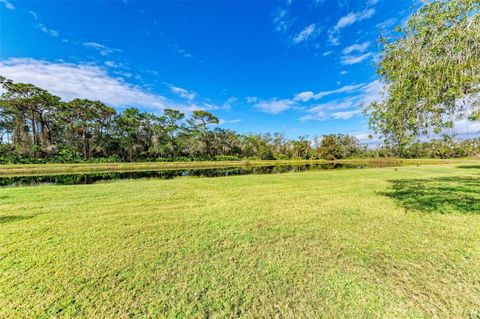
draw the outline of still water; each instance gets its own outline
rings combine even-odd
[[[51,185],[67,185],[90,184],[107,181],[131,179],[169,179],[188,176],[197,177],[220,177],[237,175],[260,174],[276,174],[319,170],[354,169],[359,169],[363,168],[384,166],[386,165],[364,164],[305,164],[301,165],[283,165],[261,166],[249,166],[222,168],[182,169],[160,170],[117,172],[102,172],[75,174],[55,175],[18,176],[8,177],[0,177],[0,187],[30,186],[50,184]]]

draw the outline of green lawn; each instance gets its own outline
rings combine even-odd
[[[151,317],[186,318],[265,317],[290,318],[480,318],[480,162],[465,164],[445,164],[428,166],[296,173],[276,175],[252,175],[218,178],[182,178],[171,180],[140,180],[72,186],[52,186],[0,189],[0,318],[72,317],[103,318]]]

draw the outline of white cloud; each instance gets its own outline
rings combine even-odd
[[[378,80],[376,80],[369,83],[364,87],[362,96],[359,100],[359,101],[362,107],[363,106],[372,103],[372,102],[381,100],[384,93],[385,93],[384,84],[383,84]]]
[[[130,78],[134,75],[130,72],[127,72],[119,70],[115,70],[111,73],[113,73],[122,77],[126,78]]]
[[[261,101],[255,104],[256,108],[263,112],[271,114],[278,114],[289,109],[294,105],[294,101],[287,99],[279,99],[276,98],[265,101]]]
[[[453,131],[456,133],[459,138],[467,138],[480,137],[480,123],[479,121],[473,122],[466,119],[461,119],[463,120],[458,120],[454,122],[454,127]]]
[[[287,31],[291,24],[289,17],[288,6],[288,2],[286,8],[279,8],[276,13],[273,20],[273,23],[275,31],[284,33]]]
[[[306,112],[307,114],[299,118],[301,121],[314,120],[324,120],[329,119],[346,120],[362,113],[363,107],[374,101],[381,99],[383,92],[383,84],[377,80],[366,84],[362,84],[349,87],[355,87],[355,90],[361,91],[355,95],[331,101],[326,103],[320,104],[310,108]],[[335,91],[347,90],[345,89],[341,88],[333,91]]]
[[[109,67],[110,68],[119,69],[123,69],[127,70],[129,69],[128,64],[126,65],[122,63],[117,61],[108,60],[104,62],[105,66]],[[149,71],[147,69],[145,72],[149,73]],[[116,70],[115,72],[117,72]]]
[[[346,111],[336,112],[331,115],[332,118],[334,119],[338,119],[347,120],[357,115],[362,113],[362,110],[359,109],[359,110]]]
[[[356,64],[362,62],[367,59],[371,57],[373,57],[373,53],[369,52],[358,56],[347,55],[342,57],[341,59],[341,63],[345,65],[351,65]]]
[[[102,44],[95,42],[85,42],[81,44],[85,46],[86,47],[91,48],[98,51],[102,56],[106,56],[115,52],[119,52],[122,50],[114,48],[110,48]]]
[[[332,54],[334,52],[332,51],[327,51],[323,53],[322,56],[324,56],[324,57]]]
[[[375,13],[375,9],[371,8],[364,10],[360,12],[351,12],[347,14],[347,15],[340,18],[334,28],[335,31],[338,31],[355,23],[358,22],[371,18]]]
[[[378,146],[383,144],[383,142],[378,135],[375,134],[370,132],[360,132],[358,133],[353,133],[352,135],[362,144],[372,147]]]
[[[197,95],[197,93],[193,91],[188,90],[183,88],[177,87],[173,85],[169,85],[170,91],[175,94],[181,97],[190,100],[194,100]]]
[[[3,3],[7,9],[12,10],[16,9],[15,8],[15,6],[6,0],[0,0],[0,3]]]
[[[59,32],[53,29],[51,29],[47,27],[43,24],[42,23],[38,23],[38,28],[43,32],[53,37],[57,37],[59,36]]]
[[[187,110],[191,108],[191,105],[180,105],[162,96],[146,92],[141,88],[125,82],[121,79],[110,76],[104,69],[94,65],[86,64],[54,63],[46,61],[31,59],[17,59],[10,59],[0,62],[0,74],[16,82],[31,83],[47,90],[67,101],[76,98],[84,98],[102,101],[109,105],[117,107],[132,106],[138,106],[153,110],[160,110],[166,107]]]
[[[339,37],[341,30],[355,23],[371,18],[375,13],[375,8],[366,8],[365,10],[357,12],[351,12],[344,16],[340,18],[337,22],[333,27],[329,29],[329,40],[330,44],[335,45],[335,46],[340,44]],[[370,2],[366,4],[369,6],[373,6],[376,2]]]
[[[311,100],[318,100],[329,95],[335,94],[352,92],[361,88],[365,85],[361,84],[358,84],[356,85],[347,85],[337,89],[333,90],[325,91],[321,91],[315,94],[314,93],[310,91],[306,91],[299,93],[295,95],[294,100],[303,102],[307,102]]]
[[[300,121],[303,122],[311,120],[315,120],[322,121],[326,119],[327,117],[326,113],[320,110],[316,111],[318,112],[308,112],[310,113],[299,118]]]
[[[306,41],[313,38],[318,34],[318,30],[315,24],[312,24],[306,27],[300,32],[292,38],[293,43],[296,44]]]
[[[250,97],[246,98],[247,102],[255,105],[256,108],[263,112],[271,114],[278,114],[290,109],[305,110],[305,106],[302,106],[297,103],[307,103],[311,101],[318,100],[330,95],[341,94],[347,94],[346,97],[309,107],[306,111],[306,114],[300,118],[301,121],[312,120],[337,119],[348,119],[361,113],[362,106],[370,103],[374,100],[379,100],[383,86],[379,81],[372,81],[374,82],[351,85],[347,85],[333,90],[316,92],[306,91],[298,93],[291,99],[284,99],[274,98],[266,100],[259,100],[255,97]]]
[[[202,106],[197,106],[197,109],[216,110],[226,110],[231,109],[232,106],[238,101],[237,97],[231,96],[233,97],[229,97],[226,101],[221,104],[216,104],[212,102],[208,99],[202,103]]]
[[[377,28],[382,29],[386,29],[394,25],[397,21],[397,19],[395,18],[391,18],[377,24],[376,25]]]
[[[322,104],[317,105],[307,110],[307,114],[299,118],[303,122],[310,120],[318,120],[320,121],[330,119],[347,119],[351,118],[354,114],[348,114],[352,112],[356,112],[359,110],[345,111],[340,111],[338,110],[346,109],[350,108],[354,106],[354,99],[350,98],[340,100],[336,100]]]
[[[42,23],[37,20],[39,20],[38,15],[37,13],[33,11],[29,11],[30,14],[37,23],[37,27],[43,32],[53,37],[57,37],[59,36],[59,32],[53,29],[51,29],[46,26]]]
[[[315,94],[311,91],[303,91],[305,92],[301,92],[295,95],[294,99],[298,101],[305,102],[307,102],[314,98]]]
[[[236,119],[228,120],[220,119],[219,122],[219,124],[234,124],[239,123],[243,121],[242,119]]]
[[[342,50],[342,53],[345,54],[350,54],[353,52],[357,52],[362,53],[370,46],[370,42],[368,41],[358,44],[354,44],[347,47]]]
[[[267,100],[258,101],[258,99],[254,97],[247,97],[247,103],[256,103],[255,107],[263,112],[275,115],[295,107],[298,102],[306,103],[314,100],[318,100],[324,97],[331,95],[343,93],[351,93],[357,91],[357,90],[366,88],[366,84],[359,84],[355,85],[347,85],[334,90],[326,91],[321,91],[317,93],[310,91],[301,92],[297,94],[291,99],[284,99],[274,98]],[[302,120],[324,118],[320,111],[336,109],[342,106],[335,102],[333,104],[329,103],[319,105],[309,109],[309,115],[302,117]],[[345,101],[343,104],[343,108],[347,108],[351,106],[351,102],[347,105]]]
[[[183,57],[186,58],[193,58],[194,56],[190,53],[183,49],[179,49],[178,51],[177,49],[177,53]]]
[[[454,122],[454,132],[464,137],[472,136],[476,136],[480,135],[480,122],[477,121],[475,122],[470,121],[466,119],[462,119]]]

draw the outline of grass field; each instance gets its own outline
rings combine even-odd
[[[0,318],[47,318],[58,317],[117,318],[140,317],[196,318],[255,317],[272,318],[480,318],[480,162],[462,164],[447,164],[374,169],[310,172],[275,175],[252,175],[218,178],[182,178],[170,180],[139,180],[72,186],[48,186],[0,189]]]

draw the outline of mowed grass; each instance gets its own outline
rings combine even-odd
[[[171,180],[137,180],[74,186],[52,186],[0,189],[0,318],[96,317],[101,318],[222,318],[229,317],[260,318],[478,318],[480,314],[480,165],[443,164],[430,166],[310,172],[275,175],[253,175],[217,178],[182,178]]]

